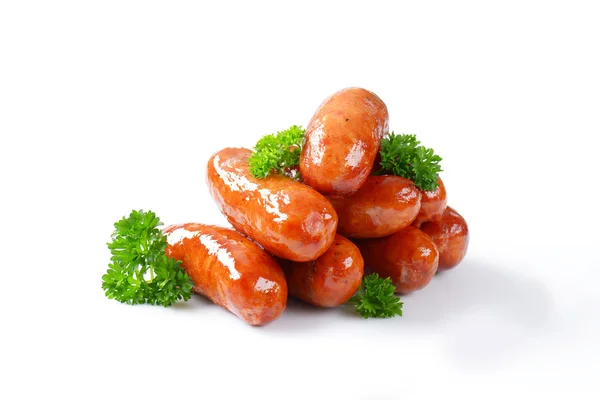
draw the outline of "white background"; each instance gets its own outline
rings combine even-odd
[[[600,238],[597,137],[600,133],[600,14],[596,1],[320,2],[260,2],[106,1],[3,1],[0,6],[0,110],[1,242],[0,398],[123,399],[145,398],[250,399],[372,399],[445,398],[454,394],[467,398],[531,395],[564,395],[577,399],[598,398]],[[321,100],[346,86],[361,86],[376,92],[388,105],[392,130],[415,134],[442,156],[449,203],[468,219],[472,240],[466,260],[454,270],[437,276],[427,288],[404,298],[405,317],[386,320],[362,320],[348,309],[320,310],[292,301],[283,317],[263,328],[252,328],[224,310],[199,297],[176,307],[127,306],[106,299],[100,285],[109,257],[106,245],[116,220],[133,209],[152,209],[168,224],[193,221],[225,224],[204,185],[205,162],[213,152],[227,146],[251,146],[260,136],[298,123],[305,126]]]

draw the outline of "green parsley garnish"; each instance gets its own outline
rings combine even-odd
[[[395,296],[395,287],[389,277],[384,279],[379,277],[378,273],[373,273],[364,277],[360,287],[356,295],[354,295],[349,301],[354,304],[357,311],[365,318],[375,317],[378,318],[390,318],[397,315],[402,317],[402,308],[403,304],[400,300],[400,298]]]
[[[381,140],[381,169],[376,173],[381,175],[388,173],[407,178],[413,181],[418,188],[427,191],[434,191],[438,186],[438,173],[443,171],[439,163],[443,159],[434,153],[433,149],[423,147],[414,135],[405,134],[397,135],[393,132]]]
[[[264,136],[255,144],[253,153],[249,159],[250,172],[256,178],[264,178],[270,174],[275,173],[284,174],[287,168],[298,165],[304,137],[305,130],[295,125],[286,130]]]
[[[112,243],[107,243],[112,255],[108,270],[102,278],[102,286],[107,297],[129,305],[147,303],[167,307],[181,299],[187,301],[191,296],[191,291],[193,284],[191,279],[180,266],[180,262],[166,255],[165,250],[167,246],[166,237],[158,227],[163,225],[153,211],[146,212],[133,210],[128,218],[124,217],[114,224],[115,230],[112,236]]]

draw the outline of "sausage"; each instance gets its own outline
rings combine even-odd
[[[285,310],[288,291],[284,273],[273,257],[255,243],[232,229],[202,224],[190,223],[170,226],[164,229],[167,239],[167,255],[181,261],[181,265],[186,271],[194,283],[194,291],[206,296],[216,304],[225,308],[251,325],[257,326],[266,324],[277,318]]]
[[[382,160],[380,151],[378,151],[375,158],[371,172],[371,175],[375,175],[376,174],[382,169],[381,162]]]
[[[338,215],[338,232],[348,237],[355,238],[373,238],[387,236],[400,230],[411,224],[416,217],[421,206],[421,193],[411,180],[401,177],[400,176],[369,176],[363,186],[353,195],[339,199],[330,199]]]
[[[438,249],[440,254],[439,269],[449,269],[459,264],[465,256],[467,251],[469,239],[469,233],[467,224],[464,218],[451,207],[447,207],[443,214],[441,220],[426,222],[421,225],[421,230],[432,238]]]
[[[421,200],[421,208],[413,224],[418,227],[423,223],[427,221],[439,221],[442,217],[447,205],[447,198],[445,186],[442,180],[438,176],[438,187],[433,191],[427,191],[421,190],[422,195]]]
[[[331,203],[322,195],[308,186],[282,175],[270,175],[263,179],[256,179],[249,173],[248,160],[252,151],[242,148],[226,148],[214,154],[207,163],[207,183],[211,194],[221,211],[235,228],[255,241],[275,256],[300,262],[314,260],[324,253],[334,240],[338,217]]]
[[[345,303],[350,299],[360,286],[364,272],[364,262],[359,250],[352,242],[340,235],[336,235],[333,245],[320,257],[316,260],[303,263],[292,262],[287,260],[281,260],[281,265],[286,276],[290,295],[311,304],[321,307],[335,307]]]
[[[414,226],[411,225],[392,235],[383,238],[359,240],[355,241],[360,250],[365,262],[365,268],[372,272],[376,272],[382,277],[390,277],[396,288],[397,293],[406,294],[425,287],[431,280],[438,268],[439,256],[438,250],[430,237]]]
[[[373,93],[361,88],[347,88],[337,92],[325,99],[311,119],[305,132],[304,146],[300,158],[300,169],[303,180],[324,195],[341,197],[353,194],[362,186],[371,170],[383,136],[388,133],[388,110],[383,101]]]

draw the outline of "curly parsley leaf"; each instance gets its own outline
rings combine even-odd
[[[285,174],[287,170],[299,164],[300,155],[304,137],[305,130],[295,125],[286,130],[264,136],[255,144],[253,153],[249,159],[250,172],[256,178],[264,178],[270,174],[274,173]]]
[[[397,315],[402,317],[402,308],[403,304],[400,300],[400,298],[395,296],[395,287],[389,277],[381,279],[377,273],[373,273],[364,277],[360,287],[356,295],[351,298],[350,302],[355,305],[356,310],[362,317],[367,318],[373,317],[378,318],[390,318]]]
[[[442,171],[440,164],[442,158],[434,153],[433,149],[421,146],[415,135],[403,134],[397,135],[392,132],[386,137],[382,139],[380,152],[381,156],[381,168],[377,174],[383,174],[390,173],[394,175],[401,176],[412,180],[418,188],[427,191],[434,191],[438,186],[438,173]]]
[[[115,230],[112,236],[112,243],[107,243],[112,255],[109,268],[102,278],[102,286],[107,297],[129,305],[147,303],[167,307],[182,299],[186,301],[190,298],[193,283],[191,279],[180,266],[180,262],[167,256],[165,252],[167,246],[166,237],[159,228],[162,224],[153,211],[146,212],[133,210],[130,214],[114,224]]]

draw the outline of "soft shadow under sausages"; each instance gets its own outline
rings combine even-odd
[[[339,323],[337,316],[341,307],[336,309],[320,308],[293,298],[289,297],[287,303],[285,312],[275,321],[264,327],[270,332],[288,334],[292,332],[297,333],[304,331],[311,331],[323,329],[327,325],[334,323]]]
[[[404,297],[405,309],[403,329],[430,331],[443,334],[444,347],[451,359],[462,364],[478,366],[485,364],[493,364],[535,344],[536,339],[543,335],[555,316],[552,296],[545,286],[537,281],[518,274],[510,270],[482,261],[468,259],[453,270],[439,272],[429,286],[420,291]]]
[[[363,320],[349,304],[332,309],[319,308],[289,297],[285,312],[276,320],[262,327],[251,327],[268,335],[272,334],[283,337],[343,330],[359,336],[376,334],[379,340],[402,340],[403,333],[409,334],[408,339],[416,333],[426,336],[431,335],[433,341],[437,341],[453,363],[476,367],[495,364],[515,356],[535,344],[537,338],[545,334],[548,327],[555,318],[553,300],[547,289],[537,281],[486,261],[467,258],[455,269],[438,273],[426,288],[401,298],[404,303],[404,317],[387,320]],[[188,303],[176,303],[173,308],[182,313],[215,312],[218,307],[202,296],[194,295]]]
[[[252,329],[265,330],[269,332],[288,334],[322,329],[325,325],[339,323],[335,320],[342,309],[347,308],[343,306],[335,309],[328,309],[320,308],[290,297],[287,302],[286,309],[280,317],[264,326],[256,327],[251,327],[241,320],[237,321],[241,325]],[[207,298],[198,294],[193,294],[190,300],[186,302],[179,301],[171,306],[171,310],[182,313],[194,315],[200,315],[203,313],[222,313],[224,318],[228,318],[232,320],[239,318],[215,304]],[[355,314],[348,309],[350,313]]]
[[[285,335],[328,330],[351,330],[357,335],[376,335],[382,344],[387,340],[402,340],[402,334],[407,333],[407,340],[411,340],[416,332],[419,336],[431,336],[432,345],[441,345],[450,362],[470,368],[490,367],[508,360],[513,360],[520,354],[535,346],[539,338],[545,334],[556,318],[552,297],[547,289],[538,281],[485,261],[468,259],[455,269],[438,273],[427,287],[410,295],[402,296],[404,304],[404,317],[387,320],[362,320],[350,306],[342,306],[335,309],[321,309],[291,298],[285,313],[277,320],[263,328],[272,333]]]
[[[493,266],[487,263],[468,259],[452,270],[438,272],[430,284],[422,290],[402,297],[406,304],[405,309],[404,320],[411,322],[406,324],[414,327],[429,326],[437,326],[445,322],[460,318],[461,314],[468,313],[475,309],[485,309],[491,314],[500,316],[514,323],[532,327],[539,326],[546,321],[552,308],[552,300],[549,292],[542,284],[526,277],[517,275],[498,266]]]

